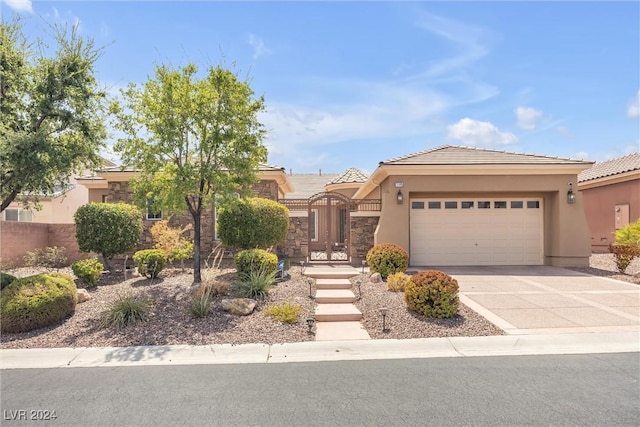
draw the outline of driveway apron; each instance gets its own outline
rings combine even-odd
[[[640,332],[640,286],[602,277],[598,277],[549,266],[485,267],[434,267],[430,269],[443,271],[457,279],[460,288],[459,293],[461,302],[468,306],[510,334],[578,333],[583,332]]]

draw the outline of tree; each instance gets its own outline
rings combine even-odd
[[[142,88],[132,85],[123,93],[126,103],[126,109],[115,103],[112,110],[118,120],[113,124],[126,135],[115,145],[124,162],[139,169],[142,175],[131,182],[131,188],[138,203],[142,204],[151,198],[155,206],[175,212],[180,212],[187,208],[192,217],[194,233],[194,283],[201,283],[201,218],[205,208],[212,208],[216,201],[229,200],[235,194],[248,194],[252,184],[257,181],[256,172],[260,163],[266,161],[267,150],[262,141],[264,130],[256,115],[264,110],[264,98],[255,98],[248,83],[239,80],[235,74],[218,66],[209,68],[203,78],[197,78],[197,66],[190,64],[177,70],[163,65],[155,67],[155,76],[149,79]]]
[[[109,262],[114,255],[124,253],[137,247],[143,232],[142,213],[137,207],[123,203],[90,203],[79,207],[74,216],[76,227],[76,237],[80,250],[84,252],[96,252],[102,255],[107,269],[111,269]]]
[[[37,205],[39,195],[53,192],[56,185],[66,181],[75,172],[98,165],[100,160],[98,152],[107,134],[102,119],[105,93],[99,90],[94,74],[94,65],[102,50],[96,49],[92,41],[82,39],[78,34],[78,26],[73,26],[69,32],[65,27],[53,27],[58,50],[53,57],[45,56],[43,43],[39,42],[34,54],[23,33],[18,19],[10,23],[0,22],[0,140],[0,213],[17,198],[24,206]],[[30,197],[19,198],[21,194]]]
[[[289,225],[289,217],[288,210],[284,205],[268,199],[253,197],[239,200],[226,206],[218,215],[218,234],[221,240],[225,245],[242,249],[250,249],[259,248],[264,249],[282,242],[287,236]]]

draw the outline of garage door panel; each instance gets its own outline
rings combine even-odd
[[[459,209],[411,209],[410,219],[411,247],[411,265],[537,265],[542,263],[542,246],[543,218],[542,199],[518,199],[524,207],[520,209],[504,208],[505,200],[509,208],[511,199],[501,197],[499,205],[503,208],[495,208],[495,200],[491,199],[491,208],[480,210],[478,200],[474,200],[475,209],[461,209],[461,199],[457,199]],[[541,208],[537,209],[526,208],[528,200],[537,200]],[[426,207],[430,201],[440,201],[443,207],[445,199],[416,199],[425,202]]]

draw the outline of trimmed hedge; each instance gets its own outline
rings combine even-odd
[[[394,273],[388,276],[387,281],[387,289],[392,292],[404,292],[406,286],[411,279],[410,276],[402,272],[397,272],[399,273]]]
[[[445,273],[438,271],[424,271],[416,274],[411,279],[406,285],[405,290],[405,300],[409,309],[423,315],[438,318],[447,318],[455,316],[457,313],[459,303],[458,294],[458,285],[457,281]]]
[[[74,313],[77,302],[77,289],[73,280],[70,276],[59,273],[44,273],[16,280],[0,293],[1,332],[6,333],[14,333],[25,332],[40,328],[60,322]]]
[[[371,248],[366,255],[366,259],[371,271],[380,273],[383,279],[385,279],[391,274],[399,272],[406,272],[409,262],[409,256],[405,249],[397,245],[389,243],[381,243]]]
[[[243,249],[266,248],[283,242],[286,238],[289,226],[289,212],[285,206],[272,200],[263,198],[247,198],[238,200],[234,203],[221,209],[218,216],[218,235],[221,241],[227,246]]]
[[[147,249],[138,251],[133,256],[133,261],[138,271],[141,275],[151,279],[157,278],[160,272],[165,268],[167,260],[167,256],[165,252],[159,249]]]
[[[278,259],[276,255],[265,250],[261,249],[251,249],[238,252],[234,257],[234,261],[239,277],[246,276],[253,272],[262,270],[266,273],[277,272],[277,267]]]
[[[103,264],[93,257],[92,259],[86,259],[77,261],[72,264],[72,270],[75,276],[83,282],[88,289],[96,286],[103,272]]]

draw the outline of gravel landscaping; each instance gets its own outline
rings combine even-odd
[[[159,279],[153,280],[137,277],[124,280],[122,274],[104,274],[97,287],[89,291],[92,299],[78,305],[74,316],[59,324],[22,334],[3,334],[0,338],[0,348],[35,348],[189,344],[196,345],[228,343],[232,344],[297,342],[313,340],[313,336],[308,334],[305,319],[313,314],[315,303],[308,297],[309,289],[298,267],[290,269],[291,279],[274,286],[266,299],[259,300],[255,310],[250,316],[235,316],[220,310],[220,301],[228,296],[214,296],[212,312],[203,319],[194,318],[188,310],[190,298],[189,289],[192,281],[191,270],[182,273],[179,269],[168,269],[162,272]],[[355,303],[364,315],[363,325],[372,338],[408,338],[498,335],[504,334],[501,330],[461,303],[457,317],[450,319],[431,319],[409,312],[404,301],[404,293],[387,292],[385,283],[372,284],[365,273],[362,277],[362,298]],[[139,294],[154,301],[149,320],[119,330],[100,326],[101,316],[110,302],[122,294]],[[615,264],[610,254],[596,254],[591,257],[591,266],[586,268],[571,269],[635,283],[640,283],[640,260],[636,259],[625,276],[615,272]],[[298,323],[291,325],[274,321],[263,313],[267,307],[288,302],[302,307]],[[215,283],[230,285],[235,281],[234,269],[223,269],[216,273]],[[16,269],[8,273],[21,277],[37,273],[32,269]],[[386,320],[387,332],[382,331],[381,307],[389,308]],[[60,272],[71,274],[68,268]]]

